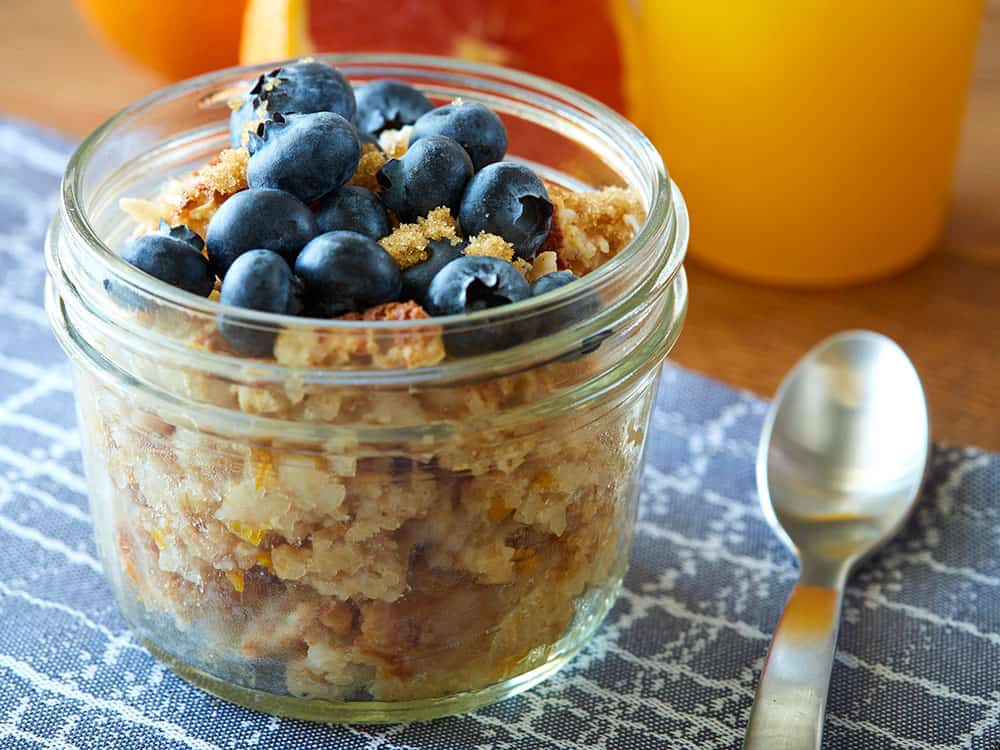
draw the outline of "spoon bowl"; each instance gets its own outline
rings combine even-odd
[[[800,559],[801,573],[773,637],[751,714],[744,746],[748,750],[805,750],[819,748],[844,586],[852,569],[897,534],[914,508],[924,476],[929,450],[929,419],[921,381],[907,355],[890,338],[868,331],[848,331],[824,340],[800,361],[781,385],[765,421],[756,466],[758,491],[764,513],[773,528]]]
[[[788,546],[801,557],[835,558],[854,565],[898,533],[913,508],[926,466],[929,448],[927,408],[920,379],[904,351],[889,338],[873,332],[853,331],[832,336],[819,344],[800,361],[780,387],[764,425],[757,462],[758,491],[765,514]]]

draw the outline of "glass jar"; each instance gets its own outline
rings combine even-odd
[[[679,334],[687,303],[682,261],[688,237],[687,212],[655,149],[630,123],[593,100],[540,78],[494,67],[426,57],[324,56],[355,82],[384,76],[409,81],[440,102],[459,96],[484,101],[506,120],[513,155],[565,187],[625,184],[637,193],[647,215],[626,249],[560,293],[469,315],[417,320],[317,320],[235,309],[181,292],[135,270],[113,252],[131,230],[117,203],[123,196],[150,196],[164,179],[203,163],[227,145],[225,99],[266,67],[224,70],[164,89],[126,109],[91,135],[72,157],[64,179],[62,207],[47,236],[47,308],[54,330],[73,363],[85,468],[100,555],[119,605],[138,638],[181,676],[219,696],[264,711],[323,721],[400,721],[464,711],[528,688],[561,667],[598,626],[620,590],[635,518],[644,444],[661,363]],[[249,359],[208,343],[222,314],[228,326],[274,338],[274,357]],[[536,331],[533,339],[493,353],[445,358],[443,346],[458,335],[499,335],[511,329]]]

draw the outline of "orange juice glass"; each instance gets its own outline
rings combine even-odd
[[[946,217],[960,125],[984,2],[977,0],[640,0],[632,3],[638,38],[632,116],[659,147],[675,180],[683,186],[697,230],[691,241],[690,255],[710,267],[748,279],[784,285],[829,286],[880,278],[918,262],[932,247]]]

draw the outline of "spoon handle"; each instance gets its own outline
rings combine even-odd
[[[844,585],[830,587],[806,584],[800,579],[791,594],[772,639],[751,712],[743,747],[747,750],[820,750],[824,716],[836,644]]]

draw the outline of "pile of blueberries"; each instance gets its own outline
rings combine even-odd
[[[427,260],[403,271],[377,241],[392,231],[388,209],[402,222],[411,222],[440,206],[448,206],[467,238],[486,231],[510,241],[518,257],[531,261],[549,234],[553,209],[543,182],[526,166],[502,160],[507,150],[507,134],[499,117],[482,103],[457,101],[437,108],[417,89],[396,80],[376,80],[354,89],[335,68],[308,60],[262,75],[230,117],[232,145],[240,146],[249,124],[265,110],[267,118],[248,134],[248,188],[226,199],[209,223],[204,240],[186,227],[161,226],[159,232],[135,238],[122,255],[128,262],[163,281],[206,297],[221,278],[221,303],[255,310],[316,317],[333,317],[393,301],[415,300],[432,315],[450,315],[498,307],[560,287],[576,279],[570,271],[552,272],[529,285],[514,265],[496,257],[462,255],[466,242],[453,246],[447,239],[430,242]],[[362,143],[377,143],[379,132],[414,125],[405,155],[386,162],[377,175],[380,194],[347,184],[358,167]],[[446,342],[450,354],[467,355],[505,348],[541,332],[484,327],[449,337]],[[251,356],[270,355],[275,334],[243,327],[221,315],[218,328],[232,349]],[[560,328],[566,321],[549,321]]]

